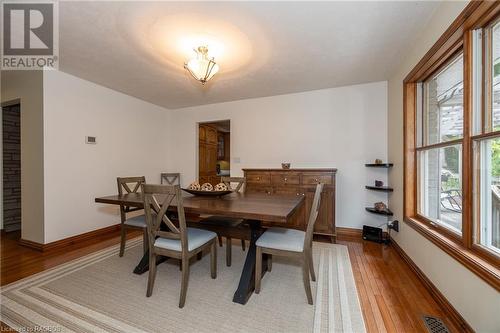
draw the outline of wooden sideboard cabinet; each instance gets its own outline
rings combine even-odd
[[[266,193],[269,195],[300,195],[305,196],[305,203],[293,216],[291,222],[283,227],[291,227],[305,230],[309,216],[315,191],[316,184],[321,183],[325,184],[321,199],[320,210],[313,233],[330,236],[332,242],[336,242],[335,213],[336,169],[243,169],[247,181],[246,192],[255,192]]]

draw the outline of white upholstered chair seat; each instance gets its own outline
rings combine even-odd
[[[146,223],[145,215],[139,215],[128,219],[124,221],[124,224],[135,227],[146,228],[147,224]]]
[[[194,228],[187,228],[188,247],[188,251],[191,251],[199,247],[213,239],[217,237],[217,234],[211,231]],[[159,238],[155,240],[154,246],[157,247],[175,251],[181,251],[181,241],[172,239]]]
[[[297,252],[302,252],[304,243],[305,236],[305,232],[299,230],[283,228],[269,228],[262,234],[256,242],[256,246],[267,248],[290,251]]]

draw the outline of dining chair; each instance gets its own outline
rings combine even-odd
[[[143,232],[143,247],[145,253],[148,248],[148,234],[146,228],[145,215],[140,215],[129,218],[127,218],[127,214],[135,211],[142,210],[139,208],[135,208],[122,205],[120,206],[121,228],[121,236],[119,257],[123,257],[126,243],[126,233],[127,229],[140,230]],[[126,193],[137,193],[141,189],[141,185],[145,182],[145,176],[139,177],[117,177],[118,193],[119,195],[123,195],[125,190]]]
[[[222,227],[217,229],[217,232],[220,246],[222,246],[222,237],[226,237],[226,265],[231,267],[232,255],[232,239],[235,235],[233,231],[240,226],[241,226],[244,221],[243,219],[232,218],[221,216],[210,216],[200,220],[200,223],[205,225],[217,227]],[[242,177],[221,177],[221,181],[231,190],[235,192],[245,192],[246,178]],[[245,241],[242,237],[241,242],[242,250],[245,251]],[[232,184],[235,184],[234,189]]]
[[[157,255],[180,259],[182,274],[179,308],[183,307],[185,303],[189,277],[189,262],[191,258],[206,249],[210,249],[211,265],[211,278],[216,279],[217,246],[216,241],[217,237],[216,233],[206,230],[186,227],[186,222],[180,186],[143,184],[142,188],[147,226],[149,244],[149,272],[146,297],[150,297],[152,294],[156,273],[156,259]],[[178,214],[178,227],[168,218],[167,211],[173,202],[176,205]],[[167,228],[161,229],[162,223]]]
[[[161,173],[161,184],[172,185],[180,185],[180,173]]]
[[[180,180],[181,173],[161,173],[160,177],[161,179],[161,184],[172,185],[181,185]],[[172,220],[177,220],[177,213],[175,212],[169,212],[169,218]]]
[[[314,225],[317,219],[319,211],[321,196],[324,184],[317,184],[306,231],[284,228],[269,228],[262,234],[256,242],[256,258],[255,281],[255,294],[260,293],[262,269],[262,258],[263,254],[268,254],[268,270],[271,271],[271,259],[273,255],[291,257],[300,260],[302,265],[303,280],[308,302],[312,306],[313,302],[309,278],[310,273],[312,281],[316,280],[312,255],[312,240]]]

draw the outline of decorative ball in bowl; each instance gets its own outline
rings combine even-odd
[[[218,183],[215,187],[209,183],[205,183],[201,185],[197,182],[194,182],[188,186],[189,187],[183,190],[191,194],[199,196],[222,196],[228,194],[233,192],[228,189],[227,185],[223,183]]]

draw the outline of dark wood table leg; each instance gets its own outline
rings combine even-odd
[[[251,232],[250,243],[243,269],[241,275],[239,284],[232,301],[243,305],[247,303],[254,290],[255,282],[256,247],[255,243],[259,236],[262,234],[263,230],[261,226],[261,221],[253,220],[248,220],[245,222],[249,224]],[[262,262],[262,277],[267,270],[267,255],[264,254]]]
[[[141,275],[149,270],[149,249],[143,256],[140,261],[138,265],[135,268],[133,272],[135,274]],[[161,256],[157,256],[156,265],[158,265],[168,259],[168,257]]]

